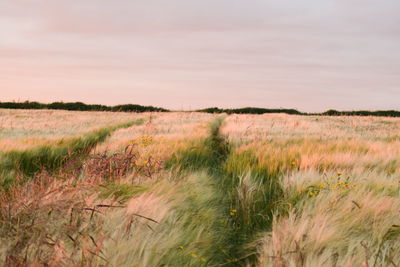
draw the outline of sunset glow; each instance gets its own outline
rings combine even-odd
[[[266,0],[241,1],[237,0],[203,1],[174,0],[166,1],[116,1],[96,0],[74,1],[26,0],[3,0],[0,4],[0,83],[1,88],[0,101],[79,101],[112,105],[126,103],[160,106],[173,109],[192,109],[212,106],[227,107],[255,106],[273,108],[296,108],[303,111],[322,111],[332,108],[343,110],[362,109],[400,109],[400,3],[394,0],[312,1]]]

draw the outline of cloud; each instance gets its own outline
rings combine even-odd
[[[375,107],[393,107],[395,98],[400,96],[400,17],[396,14],[400,7],[400,2],[392,0],[381,1],[363,0],[316,1],[296,0],[254,0],[250,1],[228,0],[207,0],[201,1],[179,0],[159,1],[59,0],[3,0],[0,4],[0,31],[4,34],[0,43],[0,76],[8,98],[42,98],[48,100],[61,97],[96,102],[136,102],[174,107],[180,107],[179,100],[197,106],[217,105],[296,106],[304,110],[313,110],[335,105]],[[96,91],[103,92],[96,98]],[[315,96],[317,101],[308,101]],[[382,100],[376,102],[378,94]]]

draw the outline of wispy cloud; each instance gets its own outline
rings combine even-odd
[[[379,1],[365,0],[330,1],[282,0],[263,0],[241,1],[237,0],[201,1],[175,0],[121,1],[91,0],[82,1],[18,0],[3,0],[0,4],[0,31],[3,35],[0,41],[0,79],[2,90],[1,100],[26,99],[46,101],[61,100],[77,100],[110,104],[132,102],[176,108],[201,107],[212,105],[233,106],[295,107],[304,110],[323,110],[329,108],[349,109],[354,108],[399,108],[400,82],[400,2],[392,0]]]

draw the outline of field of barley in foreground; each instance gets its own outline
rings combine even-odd
[[[400,266],[400,118],[378,117],[344,117],[304,116],[280,114],[256,115],[218,115],[190,112],[145,113],[81,112],[41,110],[0,110],[0,266],[286,266]]]

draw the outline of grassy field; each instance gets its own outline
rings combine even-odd
[[[303,116],[280,114],[250,115],[233,115],[186,112],[150,113],[76,112],[39,110],[0,110],[0,265],[9,266],[369,266],[400,266],[400,119],[385,117],[344,117]]]

